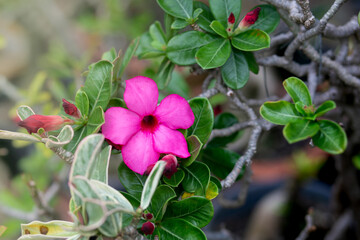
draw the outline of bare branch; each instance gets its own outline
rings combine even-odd
[[[309,209],[309,211],[307,215],[305,216],[306,224],[305,228],[304,228],[300,234],[296,239],[297,240],[303,240],[307,239],[308,235],[310,232],[315,230],[316,228],[313,223],[313,215],[312,217],[313,210],[311,209]]]

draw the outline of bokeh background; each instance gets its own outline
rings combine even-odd
[[[114,48],[118,51],[124,50],[133,39],[144,33],[155,20],[163,21],[163,13],[154,0],[10,0],[0,0],[0,129],[25,132],[17,127],[16,108],[24,104],[33,108],[36,113],[47,115],[59,114],[62,98],[73,100],[77,89],[84,83],[83,73],[91,63],[99,60],[103,52]],[[314,207],[321,221],[319,232],[313,239],[321,239],[329,226],[331,188],[337,175],[332,158],[323,152],[309,146],[308,141],[289,146],[284,140],[278,128],[263,135],[253,166],[253,180],[244,206],[233,209],[223,208],[221,199],[215,200],[215,218],[206,230],[209,239],[294,239],[304,226],[304,217],[309,207]],[[69,195],[66,183],[68,167],[49,150],[40,144],[33,144],[17,141],[0,140],[0,225],[5,225],[8,229],[0,239],[17,239],[20,233],[20,224],[33,221],[31,213],[35,206],[28,184],[30,179],[34,180],[40,192],[53,188],[59,191],[50,203],[56,210],[53,215],[59,219],[71,220],[67,214]],[[193,76],[189,69],[177,68],[173,76],[174,85],[170,86],[169,92],[179,92],[188,99],[200,93],[203,76]],[[154,75],[159,65],[158,61],[139,60],[134,57],[125,72],[125,79],[138,75]],[[248,85],[244,91],[249,98],[265,97],[263,70],[257,76],[252,75]],[[280,87],[281,81],[287,77],[287,72],[268,69],[267,78],[270,93],[280,96],[284,94]],[[360,9],[360,2],[356,0],[348,1],[331,22],[335,24],[343,24]],[[311,6],[318,19],[328,8],[332,1],[311,1]],[[218,95],[212,102],[216,108],[222,111],[234,110]],[[113,162],[111,184],[120,188],[116,170],[120,160],[115,158]],[[222,198],[236,198],[242,187],[238,184],[226,191]],[[254,6],[263,2],[244,0],[242,10],[243,15]],[[229,147],[240,153],[246,141],[240,136],[239,141]],[[336,47],[336,42],[324,41],[323,48]],[[290,205],[286,197],[290,193],[293,200]],[[291,218],[291,222],[283,222],[285,215]],[[281,23],[277,32],[285,31]],[[299,55],[299,61],[308,61]],[[355,236],[349,231],[349,237]]]

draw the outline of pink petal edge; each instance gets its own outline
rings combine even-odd
[[[154,115],[159,119],[160,123],[162,123],[168,127],[172,129],[186,129],[190,127],[194,122],[195,117],[189,104],[184,98],[176,94],[171,94],[163,99],[160,104],[156,109]]]
[[[141,127],[140,122],[141,124],[141,118],[135,113],[129,110],[119,107],[110,107],[105,113],[105,122],[102,127],[102,132],[104,136],[112,142],[119,145],[123,145],[127,143],[132,136],[139,131]]]
[[[128,108],[132,111],[136,112],[142,117],[152,114],[156,108],[158,101],[158,95],[159,95],[157,86],[154,80],[143,76],[139,76],[128,80],[126,80],[126,85],[124,95],[124,100]]]
[[[177,156],[182,158],[186,158],[190,156],[188,149],[187,143],[183,134],[176,130],[173,130],[164,125],[160,124],[158,128],[153,134],[154,147],[157,152],[162,153],[169,154],[173,154]]]
[[[160,154],[154,149],[153,142],[152,134],[140,131],[132,137],[127,144],[123,146],[122,151],[123,160],[126,165],[133,171],[143,175],[149,165],[153,164],[157,162],[160,156]]]

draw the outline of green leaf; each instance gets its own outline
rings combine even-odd
[[[108,182],[108,172],[110,159],[111,153],[111,146],[107,146],[98,154],[93,164],[93,169],[91,173],[91,179],[97,180],[107,184]]]
[[[254,29],[249,29],[239,34],[232,38],[232,45],[236,48],[240,50],[247,51],[255,51],[270,47],[270,38],[268,34],[260,30]]]
[[[308,138],[313,136],[318,132],[320,128],[318,124],[316,122],[308,120],[296,120],[298,121],[288,123],[284,128],[283,130],[283,134],[287,141],[291,144]]]
[[[360,155],[357,155],[353,157],[352,160],[353,163],[356,168],[356,169],[360,170]]]
[[[166,210],[168,205],[168,202],[172,199],[176,197],[176,193],[175,192],[171,187],[165,185],[161,185],[157,187],[155,192],[151,200],[151,205],[149,209],[149,211],[153,214],[155,222],[156,221],[161,221]]]
[[[273,32],[276,28],[278,25],[280,21],[280,16],[277,11],[276,8],[270,5],[257,5],[259,6],[255,6],[252,10],[256,8],[256,7],[260,7],[261,9],[259,13],[258,18],[254,24],[250,26],[249,25],[249,29],[258,29],[263,31],[269,34]]]
[[[217,39],[212,42],[207,44],[203,46],[197,51],[195,56],[196,58],[197,63],[204,69],[209,69],[218,67],[222,66],[226,62],[230,55],[231,51],[231,45],[228,39]]]
[[[330,100],[323,102],[316,110],[315,113],[316,118],[317,117],[319,117],[323,115],[329,111],[335,109],[336,107],[336,105],[334,101]]]
[[[214,38],[209,35],[202,32],[194,31],[190,31],[175,36],[169,41],[166,50],[167,57],[174,63],[178,65],[190,65],[196,63],[195,55],[198,48],[214,40]]]
[[[210,27],[211,22],[215,19],[214,18],[210,10],[210,9],[205,3],[197,1],[194,1],[194,8],[200,8],[204,11],[199,15],[197,22],[197,23],[200,27],[202,29],[208,32],[216,34],[215,33]]]
[[[230,56],[226,62],[221,68],[221,71],[222,77],[224,81],[227,86],[233,89],[239,89],[243,87],[247,82],[249,78],[249,70],[248,65],[246,59],[244,55],[241,51],[234,49],[233,50]]]
[[[22,237],[18,239],[47,239],[62,238],[62,239],[74,236],[80,234],[72,229],[75,227],[73,222],[62,221],[54,220],[56,221],[45,222],[35,221],[30,222],[32,223],[25,224],[21,224],[21,233]]]
[[[78,108],[82,115],[83,116],[88,116],[89,112],[89,101],[88,97],[86,93],[80,89],[79,89],[76,94],[75,99],[75,104],[77,108]]]
[[[101,106],[99,106],[94,109],[89,118],[87,125],[87,131],[86,135],[91,135],[89,134],[97,133],[100,129],[100,128],[105,122],[104,116],[104,112]]]
[[[195,19],[199,17],[199,16],[203,11],[203,9],[201,8],[196,8],[193,13],[193,19]]]
[[[209,147],[205,149],[204,150],[201,155],[201,161],[207,165],[210,169],[212,174],[216,176],[221,179],[225,179],[229,173],[233,170],[235,164],[241,156],[239,154],[230,150],[222,148]],[[237,180],[241,179],[244,173],[245,169],[245,167],[244,167],[238,177]]]
[[[71,126],[67,125],[68,126],[63,127],[58,136],[57,137],[51,136],[48,137],[50,138],[44,138],[41,140],[44,144],[45,142],[46,147],[50,148],[53,147],[61,147],[69,143],[72,139],[74,135],[74,132]],[[1,130],[0,132],[1,134]]]
[[[345,131],[336,123],[332,121],[328,120],[319,120],[318,123],[320,127],[319,131],[316,135],[312,137],[314,145],[318,146],[321,149],[331,154],[340,154],[344,152],[346,148],[347,144],[347,137]]]
[[[161,45],[165,46],[166,44],[166,37],[161,25],[159,21],[155,21],[149,28],[149,33],[152,39],[155,41],[159,42]]]
[[[219,21],[215,20],[210,24],[210,26],[215,33],[216,31],[216,33],[224,38],[228,38],[228,34],[225,28]]]
[[[119,165],[118,171],[119,175],[119,179],[121,183],[127,191],[129,194],[133,195],[136,199],[140,200],[140,199],[144,185],[146,180],[146,176],[138,174],[129,169],[123,162]]]
[[[151,44],[153,41],[153,40],[149,33],[147,33],[149,32],[145,33],[140,37],[139,44],[135,52],[135,55],[140,59],[152,58],[162,56],[165,54],[164,51],[155,49],[153,47]],[[130,60],[132,58],[128,58],[130,62]],[[124,63],[125,61],[125,56],[124,58]]]
[[[182,19],[177,19],[172,23],[171,28],[172,29],[176,29],[176,30],[185,28],[185,27],[189,25],[189,22],[186,21]]]
[[[167,13],[175,17],[183,19],[191,19],[193,10],[193,4],[192,0],[157,0],[158,3],[161,8]]]
[[[32,115],[35,115],[34,111],[28,106],[24,105],[22,105],[18,107],[17,112],[18,117],[23,121],[24,120]]]
[[[188,146],[189,152],[191,155],[191,156],[185,159],[182,159],[181,164],[185,167],[190,166],[196,159],[199,154],[201,149],[203,145],[197,136],[193,135],[190,136],[186,138],[186,139]]]
[[[88,135],[86,135],[87,131],[87,127],[85,126],[80,126],[82,127],[75,128],[74,131],[74,136],[70,142],[69,144],[68,144],[64,147],[67,151],[72,152],[73,152],[77,149],[76,148],[82,139]]]
[[[164,89],[169,83],[171,79],[173,70],[174,70],[175,66],[173,63],[166,58],[165,57],[160,66],[156,76],[155,78],[155,82],[156,82],[159,89]]]
[[[227,20],[231,13],[232,12],[237,20],[240,14],[241,8],[241,1],[237,0],[209,0],[210,9],[215,17],[216,20],[219,20],[225,27],[227,24]]]
[[[211,200],[218,196],[219,192],[220,192],[218,187],[217,184],[212,181],[210,181],[207,190],[206,188],[206,193],[205,195],[206,199]]]
[[[159,183],[161,177],[165,168],[166,162],[161,160],[156,163],[151,172],[144,185],[144,187],[142,193],[140,202],[140,206],[142,209],[146,209],[149,205],[153,195]]]
[[[96,63],[90,70],[88,75],[83,89],[87,95],[89,99],[90,109],[90,116],[94,110],[99,106],[105,109],[110,99],[111,94],[111,90],[112,72],[113,66],[110,62],[102,60]]]
[[[176,173],[172,175],[173,176],[169,179],[165,177],[163,177],[163,181],[168,185],[172,187],[178,187],[180,183],[181,183],[184,178],[185,174],[183,170],[179,169],[178,169]]]
[[[159,239],[174,240],[206,240],[206,237],[204,233],[197,227],[196,227],[190,223],[182,219],[169,219],[164,221],[163,221],[156,227],[154,233],[153,232],[154,237],[155,235],[159,236]]]
[[[214,124],[214,129],[221,129],[229,127],[239,122],[236,116],[231,113],[226,112],[220,114],[215,117]],[[239,132],[237,132],[230,135],[231,136],[222,137],[218,137],[214,138],[209,142],[207,146],[210,147],[224,147],[229,143],[230,143],[237,137]]]
[[[126,192],[122,192],[120,191],[121,194],[130,202],[133,207],[134,210],[138,209],[138,208],[140,205],[140,201],[130,194]]]
[[[14,132],[4,130],[0,130],[0,139],[15,140],[20,140],[34,142],[40,142],[40,139],[37,138],[31,135],[26,133]]]
[[[122,60],[121,65],[119,71],[117,75],[117,77],[121,77],[123,74],[125,69],[129,63],[131,59],[135,54],[140,42],[140,38],[135,38],[128,47],[126,51]]]
[[[108,108],[113,107],[120,107],[124,108],[128,109],[127,108],[126,104],[124,100],[120,98],[114,98],[110,99],[108,106]]]
[[[203,144],[206,143],[211,133],[213,125],[214,119],[214,117],[213,110],[209,101],[207,98],[193,98],[189,103],[192,110],[194,114],[195,118],[194,124],[188,129],[188,135],[196,135]]]
[[[182,185],[185,191],[191,193],[195,193],[196,195],[205,196],[205,192],[207,188],[208,184],[210,180],[210,171],[208,167],[203,163],[195,161],[193,164],[188,167],[186,167],[182,168],[185,173],[185,176],[183,182],[182,180]]]
[[[242,52],[245,57],[250,71],[252,71],[254,74],[258,74],[259,70],[259,65],[257,63],[253,53],[252,52],[248,52],[244,51]]]
[[[286,101],[278,101],[274,102],[266,102],[261,106],[260,111],[261,116],[266,120],[275,124],[281,125],[285,125],[290,122],[292,122],[303,119],[303,117],[297,111],[295,108],[295,105],[290,103]]]
[[[211,176],[210,181],[214,183],[218,187],[219,193],[222,189],[222,186],[220,181],[217,177]],[[243,169],[245,169],[244,167]]]
[[[306,85],[303,81],[298,78],[294,77],[289,77],[291,78],[287,78],[283,83],[283,86],[295,103],[297,102],[301,102],[307,106],[311,106],[312,102],[310,94],[308,89]]]
[[[112,62],[116,59],[117,55],[117,53],[115,49],[116,48],[112,48],[108,51],[103,53],[101,59],[102,60],[106,60],[110,62]]]
[[[195,226],[201,228],[207,225],[211,220],[214,214],[214,210],[211,201],[203,197],[193,196],[195,197],[190,197],[180,201],[175,201],[170,203],[164,216],[164,220],[171,219],[181,219],[185,220],[189,222]]]

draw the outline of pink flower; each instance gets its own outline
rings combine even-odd
[[[157,107],[158,95],[159,95],[156,83],[152,79],[139,76],[126,81],[126,86],[124,96],[124,100],[128,108],[114,107],[108,109],[105,113],[105,123],[102,127],[102,134],[114,144],[122,145],[122,152],[124,163],[132,170],[140,174],[144,173],[148,166],[157,162],[161,153],[172,154],[182,158],[185,158],[190,156],[185,138],[177,129],[187,129],[194,123],[194,115],[187,101],[179,95],[173,94],[165,97]]]

